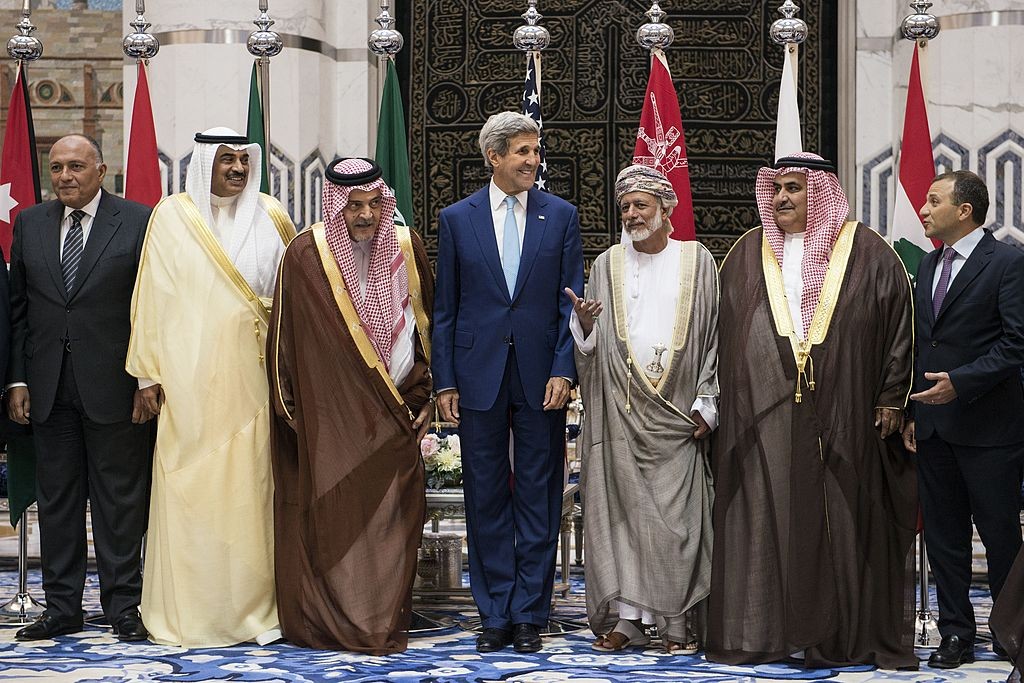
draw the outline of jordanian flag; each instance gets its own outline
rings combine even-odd
[[[19,63],[16,79],[11,97],[0,165],[0,247],[9,261],[15,218],[20,211],[41,202],[38,166],[33,122],[23,67]],[[35,500],[35,465],[36,457],[29,427],[7,422],[7,467],[10,520],[12,526],[16,527],[24,512]]]
[[[404,111],[394,60],[388,58],[386,68],[386,76],[380,108],[375,156],[375,160],[382,170],[382,178],[394,192],[397,202],[396,223],[411,226],[413,221],[410,165]]]
[[[894,247],[912,278],[916,276],[918,266],[923,256],[938,244],[927,238],[918,212],[925,203],[928,189],[936,174],[926,105],[922,84],[920,63],[921,49],[916,44],[911,68],[899,162],[899,168],[895,206],[890,236]]]

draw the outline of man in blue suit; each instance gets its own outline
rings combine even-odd
[[[493,175],[490,183],[469,197],[441,211],[431,369],[443,418],[458,423],[463,452],[463,472],[472,592],[485,628],[477,641],[477,651],[494,652],[512,643],[517,652],[534,652],[541,648],[540,629],[548,620],[560,518],[564,462],[565,408],[576,373],[568,321],[573,307],[562,289],[583,290],[583,262],[577,210],[573,205],[533,187],[540,160],[539,128],[532,118],[507,111],[490,117],[480,133],[480,150]],[[510,469],[509,430],[514,436],[513,464]]]
[[[999,595],[1022,541],[1019,506],[1024,448],[1024,406],[1020,370],[1024,362],[1024,252],[996,240],[990,232],[982,229],[989,203],[987,188],[979,176],[964,170],[939,175],[930,187],[925,205],[920,210],[927,236],[944,243],[922,260],[918,271],[915,299],[916,358],[911,410],[903,435],[907,449],[918,454],[918,471],[925,537],[938,597],[941,646],[929,657],[929,667],[949,669],[974,660],[975,617],[969,597],[972,553],[972,516],[986,549],[989,583],[994,598]]]

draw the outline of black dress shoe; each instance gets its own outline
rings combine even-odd
[[[966,663],[973,663],[975,659],[973,642],[964,641],[955,635],[947,635],[942,637],[939,648],[931,655],[928,661],[928,667],[943,669],[952,669]]]
[[[137,609],[127,612],[117,619],[112,628],[113,634],[117,636],[120,641],[130,642],[147,640],[149,634]]]
[[[531,653],[541,650],[542,644],[539,628],[533,624],[527,623],[515,624],[513,628],[513,647],[516,652],[523,653]]]
[[[505,629],[493,628],[485,628],[477,639],[476,646],[476,650],[483,653],[500,651],[512,642],[511,633]]]
[[[73,633],[83,630],[83,621],[65,621],[44,612],[35,622],[17,631],[14,638],[19,641],[29,641],[50,639],[60,635]]]

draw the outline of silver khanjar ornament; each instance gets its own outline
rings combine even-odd
[[[795,44],[801,44],[806,40],[808,32],[806,23],[800,19],[796,18],[796,14],[800,12],[800,8],[791,0],[786,0],[777,11],[784,16],[772,23],[769,33],[773,41],[778,45]]]
[[[650,19],[650,23],[645,23],[637,30],[636,39],[643,48],[650,50],[667,48],[674,41],[674,31],[668,24],[661,21],[666,16],[656,0],[645,14]]]
[[[529,0],[529,7],[521,16],[528,23],[517,28],[513,35],[513,43],[516,48],[525,51],[537,51],[545,49],[550,43],[550,34],[548,30],[536,23],[543,17],[536,9],[537,0]]]
[[[270,30],[275,23],[268,15],[268,7],[267,0],[260,0],[259,6],[260,14],[253,22],[259,30],[251,32],[247,41],[247,48],[250,54],[257,58],[269,58],[277,55],[283,50],[283,42],[277,32]]]
[[[930,40],[935,38],[940,30],[938,19],[928,12],[933,3],[928,1],[917,0],[909,3],[914,13],[905,17],[901,25],[901,31],[904,38],[915,41],[922,39]]]
[[[652,348],[655,354],[654,360],[646,366],[647,372],[659,378],[664,372],[664,368],[661,363],[662,356],[667,349],[665,345],[659,342],[655,345]]]
[[[129,25],[135,29],[133,33],[126,35],[122,44],[124,53],[130,58],[147,60],[152,58],[158,53],[160,46],[158,39],[147,31],[152,25],[145,20],[145,0],[136,0],[136,9],[137,17]]]
[[[404,39],[401,33],[394,28],[395,20],[390,14],[388,0],[382,0],[380,4],[381,10],[375,21],[379,27],[371,32],[368,38],[367,45],[371,52],[379,57],[395,56],[404,47]]]
[[[24,0],[21,20],[15,25],[20,33],[14,36],[8,41],[7,50],[10,57],[15,60],[32,61],[39,59],[43,53],[43,45],[39,39],[31,35],[37,28],[30,22],[30,0]]]

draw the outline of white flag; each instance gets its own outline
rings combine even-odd
[[[803,151],[802,144],[801,121],[797,97],[798,46],[794,44],[786,44],[785,49],[785,60],[782,73],[780,88],[778,117],[775,146],[775,160]]]

